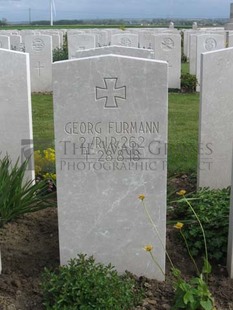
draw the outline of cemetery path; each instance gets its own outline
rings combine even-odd
[[[57,210],[52,208],[48,209],[24,216],[15,222],[7,224],[4,229],[0,230],[3,272],[0,276],[0,310],[25,310],[29,309],[34,310],[43,310],[42,297],[39,284],[41,273],[45,267],[54,267],[58,265],[59,261],[58,241],[57,218]],[[150,280],[142,277],[137,279],[140,283],[146,287],[147,295],[144,301],[144,306],[139,306],[135,309],[143,310],[147,309],[166,310],[170,309],[173,296],[172,279],[169,273],[169,266],[167,263],[167,279],[165,283],[160,283],[154,280]],[[210,279],[210,286],[218,305],[218,310],[229,310],[233,309],[233,282],[227,278],[226,269],[221,266],[215,266],[213,274]],[[176,264],[187,277],[192,274],[193,268],[186,255],[182,245],[177,244],[177,239],[173,229],[170,229],[167,235],[167,248]]]

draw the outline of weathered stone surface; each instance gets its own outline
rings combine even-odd
[[[106,263],[110,262],[121,272],[128,270],[138,275],[143,275],[163,280],[163,276],[153,263],[150,256],[142,248],[147,244],[152,244],[157,260],[164,271],[165,265],[165,254],[158,238],[154,235],[153,230],[145,215],[141,201],[137,198],[139,194],[146,194],[145,203],[158,229],[161,239],[165,245],[166,217],[166,152],[167,130],[167,66],[166,62],[114,55],[106,55],[55,63],[53,75],[54,79],[54,101],[58,198],[60,255],[62,265],[80,252],[95,256],[97,260]]]
[[[137,57],[141,58],[154,59],[154,53],[152,50],[135,48],[130,47],[118,46],[105,46],[107,47],[103,47],[81,51],[77,51],[76,54],[76,58],[80,58],[87,57],[103,55],[110,54],[114,54],[128,56]]]
[[[181,36],[178,34],[167,33],[163,34],[155,35],[155,46],[154,50],[155,54],[155,59],[166,61],[168,62],[168,66],[169,68],[168,73],[169,83],[168,81],[169,88],[180,89],[181,64]]]
[[[196,62],[196,75],[198,82],[197,91],[200,91],[200,86],[199,88],[200,82],[201,62],[201,54],[203,53],[221,49],[225,48],[225,36],[222,34],[216,34],[212,33],[210,34],[206,34],[198,35],[197,38],[197,42],[196,47],[197,45]]]
[[[233,124],[232,120],[233,108],[232,102],[233,94],[232,80],[233,64],[233,48],[229,48],[213,52],[205,53],[202,56],[201,87],[201,96],[199,126],[199,154],[198,187],[225,188],[231,184],[232,147],[233,135]]]
[[[30,36],[25,36],[25,51],[30,54],[30,61],[31,83],[31,92],[48,92],[52,90],[52,37],[45,35],[32,35]]]
[[[1,131],[0,147],[1,159],[8,153],[14,165],[19,157],[19,163],[32,156],[30,162],[30,170],[27,171],[26,177],[30,179],[34,179],[34,172],[33,151],[32,138],[33,140],[32,129],[31,100],[30,87],[29,55],[27,54],[8,50],[0,49],[0,72],[1,76],[0,83],[0,100],[1,104],[0,123],[0,133]]]

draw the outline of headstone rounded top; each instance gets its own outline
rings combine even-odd
[[[191,28],[196,30],[198,26],[197,23],[198,22],[193,22],[192,26],[193,27]]]
[[[172,29],[174,28],[174,23],[172,22],[169,23],[169,28],[173,28]]]

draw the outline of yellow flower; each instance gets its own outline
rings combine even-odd
[[[184,225],[183,223],[179,222],[177,222],[175,226],[174,224],[174,228],[181,230]]]
[[[181,191],[177,192],[177,195],[182,196],[184,196],[186,194],[186,190],[179,190]]]
[[[150,252],[153,250],[153,246],[149,244],[150,245],[146,245],[144,248],[145,251]]]
[[[139,198],[142,202],[145,198],[145,195],[144,194],[140,194],[138,197],[138,200]]]

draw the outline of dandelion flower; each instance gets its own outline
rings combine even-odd
[[[150,245],[146,245],[144,248],[145,251],[150,252],[153,250],[153,246],[149,244]]]
[[[143,201],[145,199],[145,195],[144,194],[140,194],[138,197],[139,200]]]
[[[177,195],[182,196],[184,196],[186,194],[186,190],[179,190],[181,191],[177,192]]]
[[[179,222],[177,222],[175,226],[174,224],[174,228],[179,229],[177,230],[181,230],[184,225],[183,223]]]

